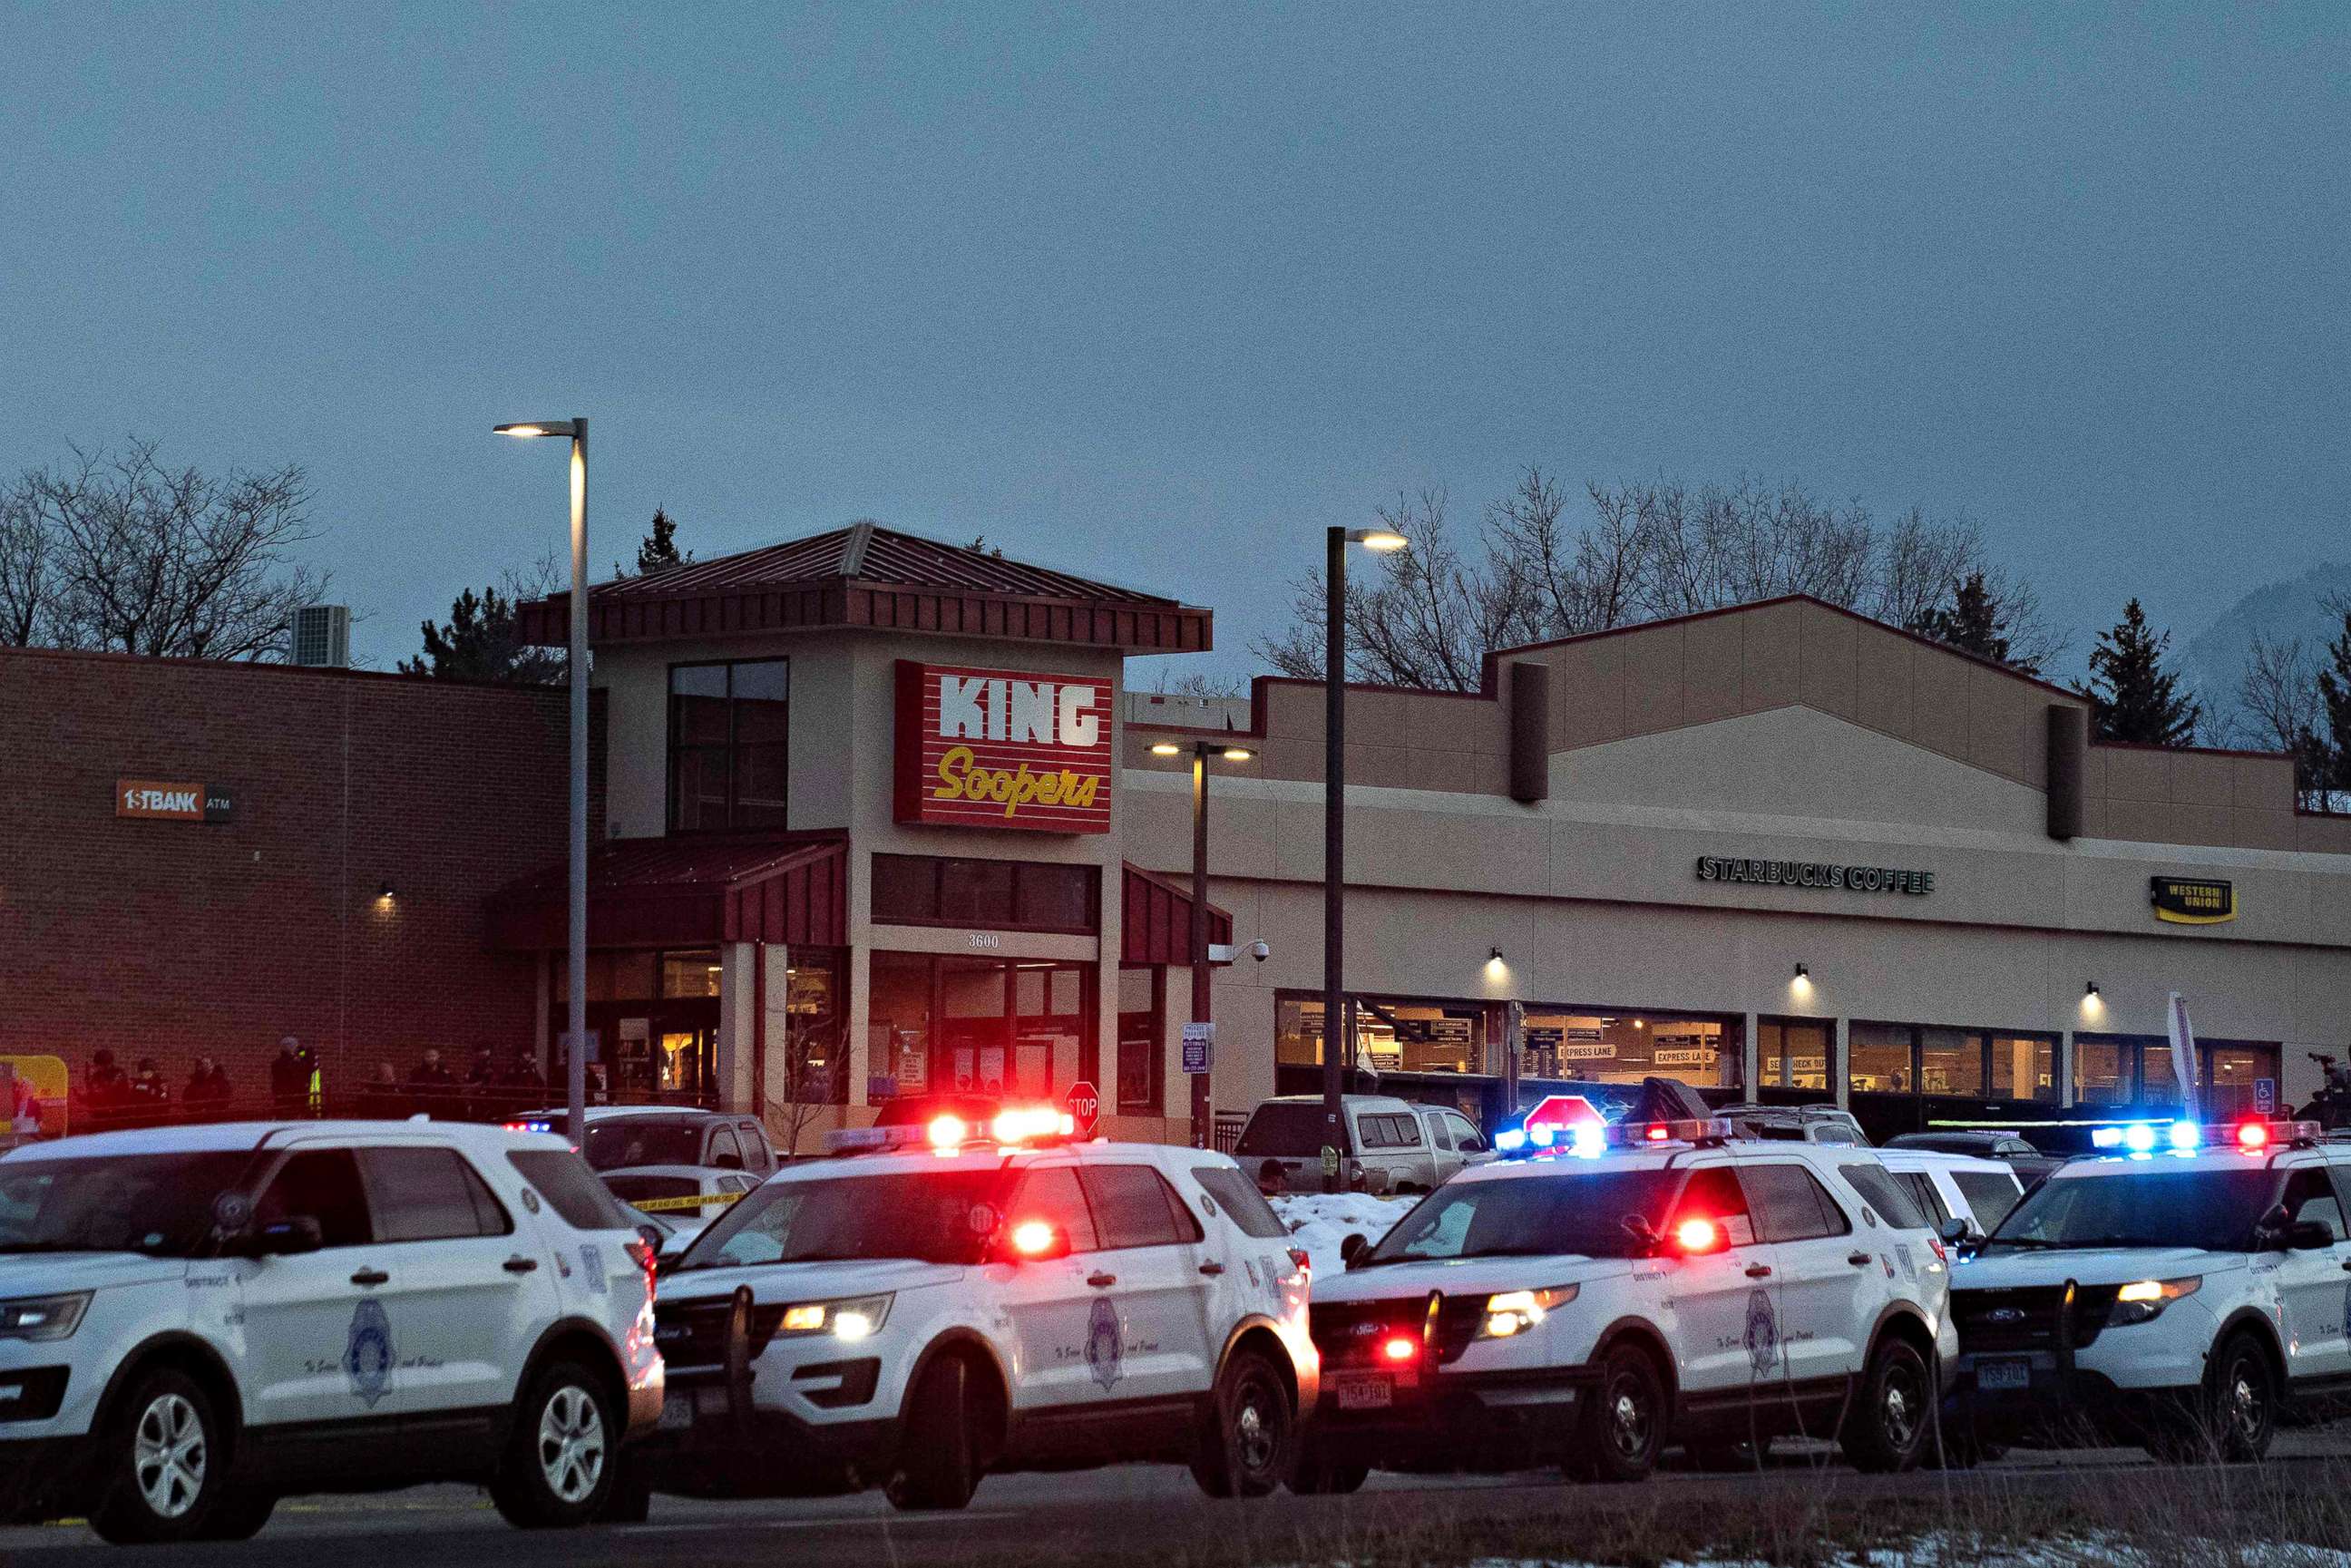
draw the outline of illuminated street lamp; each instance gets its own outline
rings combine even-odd
[[[575,1148],[586,1150],[586,1056],[585,989],[587,936],[588,670],[587,643],[587,419],[497,424],[495,433],[519,438],[568,437],[570,442],[569,478],[571,585],[569,622],[569,665],[570,709],[568,988],[568,1029],[567,1103],[569,1135]]]
[[[1351,543],[1384,555],[1408,548],[1405,536],[1388,528],[1352,529],[1332,526],[1326,535],[1326,716],[1324,860],[1325,863],[1322,1084],[1324,1122],[1323,1146],[1343,1161],[1345,1148],[1341,1056],[1343,1032],[1344,839],[1345,549]],[[1322,1186],[1326,1192],[1339,1191],[1338,1164],[1327,1166]]]
[[[1227,740],[1198,740],[1192,743],[1192,839],[1191,913],[1188,939],[1191,976],[1190,1022],[1207,1023],[1212,1018],[1207,915],[1207,767],[1212,755],[1235,764],[1253,759],[1253,750]],[[1210,1070],[1189,1076],[1192,1146],[1205,1150],[1212,1145],[1213,1109]],[[1183,755],[1186,747],[1175,740],[1154,741],[1148,748],[1154,756],[1171,758]],[[1213,1066],[1213,1046],[1207,1062]]]

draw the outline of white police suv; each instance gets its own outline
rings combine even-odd
[[[621,1443],[659,1418],[664,1373],[652,1340],[652,1251],[581,1160],[558,1137],[423,1122],[217,1125],[117,1133],[26,1145],[0,1157],[0,1518],[34,1519],[81,1512],[111,1542],[242,1539],[260,1529],[281,1495],[452,1479],[484,1480],[507,1518],[527,1526],[579,1524],[613,1509]]]
[[[1286,1476],[1300,1414],[1316,1396],[1316,1360],[1306,1321],[1309,1273],[1283,1226],[1229,1156],[1181,1148],[1069,1140],[1066,1115],[1012,1109],[980,1129],[947,1114],[928,1124],[835,1135],[852,1153],[789,1166],[718,1218],[661,1275],[656,1314],[671,1392],[647,1460],[659,1487],[718,1495],[812,1493],[881,1484],[900,1508],[960,1508],[989,1471],[1153,1459],[1186,1461],[1210,1495],[1262,1495]]]
[[[2051,1173],[1954,1271],[1952,1306],[1961,1348],[1950,1390],[1953,1420],[1982,1441],[2065,1443],[2085,1428],[2168,1458],[2256,1459],[2264,1453],[2282,1413],[2323,1403],[2351,1389],[2351,1247],[2345,1219],[2351,1207],[2351,1147],[2321,1141],[2316,1124],[2251,1122],[2212,1128],[2141,1124],[2098,1130],[2101,1155],[2073,1160]]]
[[[1352,1490],[1370,1469],[1525,1469],[1551,1462],[1588,1479],[1631,1480],[1646,1475],[1669,1443],[1719,1455],[1786,1433],[1835,1437],[1860,1468],[1893,1471],[1917,1464],[1929,1443],[1940,1363],[1958,1349],[1946,1312],[1949,1277],[1941,1242],[1866,1148],[1730,1139],[1729,1123],[1715,1121],[1506,1131],[1501,1162],[1464,1171],[1420,1203],[1374,1246],[1349,1238],[1347,1272],[1314,1286],[1311,1327],[1322,1358],[1322,1397],[1294,1484],[1301,1490]]]

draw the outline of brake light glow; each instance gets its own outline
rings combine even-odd
[[[2266,1147],[2271,1138],[2266,1125],[2257,1123],[2249,1123],[2238,1126],[2235,1140],[2240,1149],[2259,1150]]]
[[[1418,1341],[1401,1334],[1387,1338],[1381,1345],[1381,1354],[1384,1360],[1400,1363],[1416,1358],[1419,1349]]]

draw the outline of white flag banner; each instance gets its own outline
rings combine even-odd
[[[2181,1119],[2193,1124],[2202,1121],[2198,1096],[2199,1064],[2188,1005],[2182,993],[2169,993],[2168,1010],[2168,1027],[2173,1071],[2181,1097]]]

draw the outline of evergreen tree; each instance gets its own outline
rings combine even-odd
[[[1978,570],[1954,582],[1950,603],[1928,605],[1910,623],[1910,631],[1974,655],[2004,664],[2028,674],[2038,674],[2036,662],[2013,654],[2006,626],[2008,616],[1996,592],[1987,584],[1984,571]]]
[[[2316,776],[2312,782],[2317,790],[2331,791],[2351,781],[2351,604],[2339,606],[2343,629],[2330,644],[2328,664],[2319,670],[2315,679],[2327,732],[2323,736],[2312,734],[2296,753]]]
[[[2093,733],[2097,740],[2172,747],[2193,745],[2201,714],[2200,703],[2179,688],[2179,675],[2162,668],[2169,633],[2152,631],[2136,598],[2127,602],[2124,620],[2100,636],[2089,657],[2091,682],[2077,690],[2093,704]]]
[[[675,543],[676,525],[659,506],[652,519],[649,533],[642,542],[637,556],[637,570],[640,575],[653,575],[692,562],[694,557],[689,553],[681,554]]]
[[[446,679],[515,684],[556,684],[564,678],[566,660],[561,651],[528,646],[520,643],[517,604],[493,586],[478,595],[469,588],[453,602],[451,616],[446,623],[422,622],[424,654],[401,664],[401,673]]]

